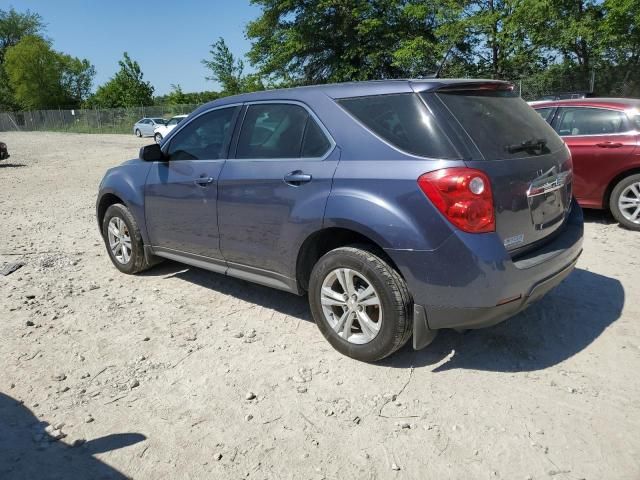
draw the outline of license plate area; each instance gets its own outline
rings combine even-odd
[[[561,189],[551,192],[529,197],[529,206],[532,222],[536,230],[542,230],[551,226],[562,220],[566,210]]]
[[[543,230],[563,220],[569,206],[569,196],[571,180],[571,176],[570,172],[555,173],[555,168],[543,175],[532,182],[527,192],[527,198],[532,222],[536,230]]]

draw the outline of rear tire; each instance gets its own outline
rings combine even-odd
[[[128,208],[121,204],[112,204],[106,211],[102,224],[102,234],[109,257],[116,268],[120,271],[127,274],[136,274],[149,268],[156,262],[151,262],[145,257],[143,240],[140,231],[134,218]]]
[[[610,198],[609,205],[611,212],[621,226],[631,230],[640,231],[640,174],[635,174],[624,178],[613,188]]]
[[[353,245],[332,250],[318,260],[311,274],[309,289],[309,300],[312,314],[321,332],[333,347],[341,353],[357,360],[371,362],[387,357],[402,347],[411,338],[413,322],[412,316],[413,302],[405,282],[396,270],[377,252],[367,245]],[[343,283],[350,284],[355,288],[342,289]],[[345,296],[341,301],[340,292]]]

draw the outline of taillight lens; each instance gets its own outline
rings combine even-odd
[[[421,189],[436,207],[453,224],[465,232],[476,233],[495,232],[495,219],[492,190],[488,177],[481,171],[468,168],[449,168],[435,171],[424,174],[418,178],[418,183]]]

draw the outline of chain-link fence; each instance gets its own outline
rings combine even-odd
[[[132,133],[134,123],[144,117],[163,118],[167,119],[175,115],[188,114],[199,106],[192,103],[192,105],[174,105],[107,109],[89,109],[47,110],[12,112],[0,112],[0,131],[52,131],[86,133]]]
[[[526,101],[560,98],[575,98],[579,96],[618,97],[635,98],[640,97],[640,70],[636,68],[622,67],[608,67],[604,69],[595,68],[587,72],[579,70],[572,70],[561,72],[547,72],[527,78],[513,80],[521,95]]]
[[[14,112],[0,112],[0,131],[53,131],[87,133],[132,133],[134,123],[144,117],[161,117],[167,119],[174,115],[187,114],[199,106],[197,104],[108,109],[62,109]],[[551,69],[541,74],[526,78],[513,80],[521,96],[527,101],[560,98],[568,98],[579,96],[640,97],[640,70],[618,67],[609,67],[605,70],[594,69],[588,72],[574,70],[555,72]]]

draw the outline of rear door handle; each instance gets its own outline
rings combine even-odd
[[[202,187],[205,187],[214,182],[214,178],[212,177],[201,176],[200,178],[194,180],[194,183]]]
[[[623,144],[622,143],[606,142],[600,142],[602,143],[597,143],[596,145],[601,148],[619,148],[623,146]]]
[[[285,175],[284,178],[285,183],[294,186],[299,186],[312,180],[312,175],[303,173],[301,170],[296,170]]]

